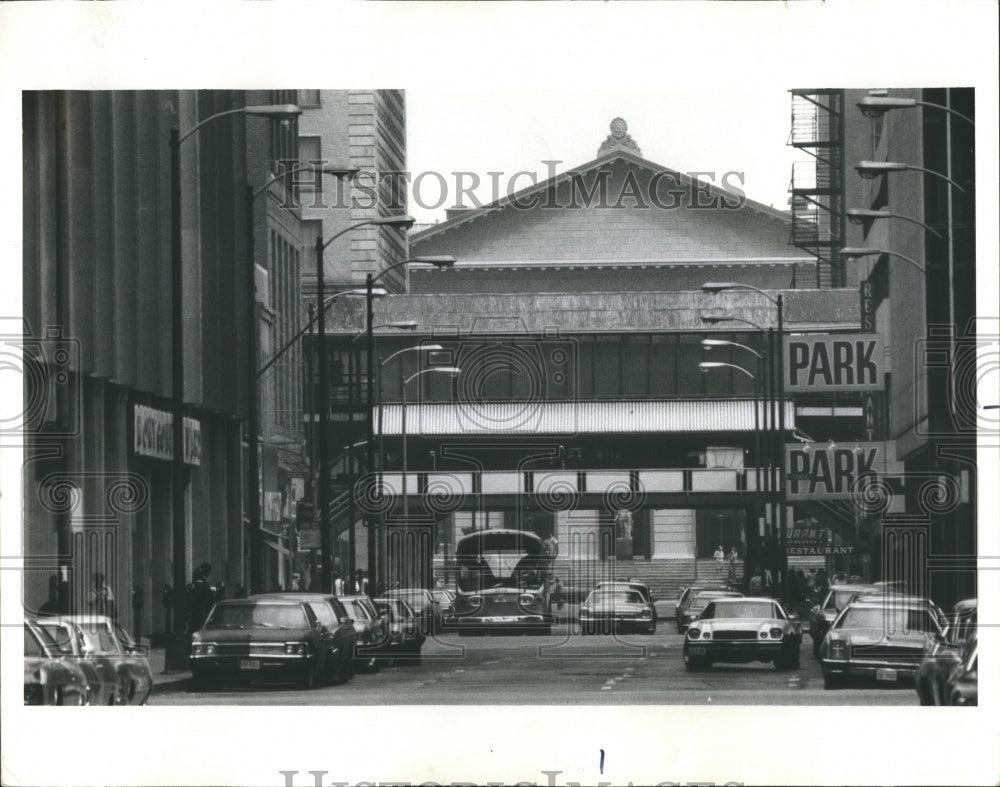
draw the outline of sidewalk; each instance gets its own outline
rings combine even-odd
[[[165,647],[149,648],[149,662],[154,682],[153,697],[159,694],[182,690],[187,686],[191,676],[190,670],[165,671],[166,653]]]

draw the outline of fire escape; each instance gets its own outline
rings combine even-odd
[[[810,154],[811,159],[794,162],[790,187],[792,210],[792,233],[789,243],[814,255],[818,259],[816,288],[844,287],[846,283],[844,266],[839,254],[844,239],[843,170],[843,90],[827,89],[792,90],[792,125],[789,144]]]

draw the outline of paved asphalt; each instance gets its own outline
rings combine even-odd
[[[809,636],[804,634],[800,669],[781,673],[769,664],[718,664],[704,672],[687,672],[682,661],[682,637],[675,632],[671,609],[655,635],[582,636],[566,622],[556,627],[551,636],[506,636],[460,637],[452,632],[425,643],[422,663],[386,667],[374,674],[359,674],[343,686],[322,686],[311,691],[300,691],[289,685],[263,685],[194,691],[187,673],[163,674],[161,653],[150,654],[157,683],[150,703],[160,705],[325,705],[518,704],[797,705],[918,705],[912,684],[886,685],[859,684],[834,691],[824,691],[819,663],[812,657]]]

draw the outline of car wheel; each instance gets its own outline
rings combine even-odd
[[[346,681],[345,672],[345,668],[342,662],[339,658],[334,658],[331,653],[331,665],[328,670],[328,678],[330,685],[339,685]]]
[[[700,671],[709,667],[711,662],[707,658],[703,657],[691,656],[685,651],[683,659],[684,658],[685,667],[690,671]]]
[[[316,685],[316,670],[314,664],[308,664],[299,678],[298,683],[299,688],[306,690],[313,690]]]
[[[832,673],[824,673],[824,690],[834,690],[842,687],[844,680],[843,675]]]

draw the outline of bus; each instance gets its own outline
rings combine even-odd
[[[489,633],[550,633],[553,620],[549,590],[552,557],[545,552],[542,539],[530,532],[510,529],[490,529],[473,532],[460,538],[455,545],[457,588],[453,625],[460,635]]]

